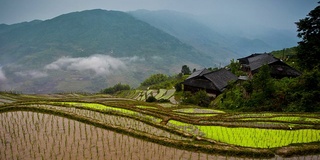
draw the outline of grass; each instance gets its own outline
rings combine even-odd
[[[316,142],[320,141],[320,130],[311,129],[291,130],[281,130],[269,129],[251,128],[247,128],[239,127],[235,128],[220,126],[214,126],[192,125],[174,120],[170,120],[169,123],[176,127],[184,127],[186,131],[191,132],[190,128],[193,128],[193,132],[198,129],[198,134],[202,135],[206,138],[229,144],[246,147],[259,148],[270,148],[281,147],[297,143],[305,143]]]
[[[143,106],[140,105],[136,106],[136,107],[144,109],[157,109],[159,108],[148,106]]]
[[[103,104],[93,103],[74,102],[54,102],[54,104],[61,104],[65,105],[80,106],[86,108],[100,110],[105,111],[103,110],[108,110],[120,112],[125,114],[129,114],[131,115],[135,114],[139,114],[139,112],[136,112],[131,110],[120,108],[113,107],[104,105]]]
[[[217,114],[207,113],[178,113],[176,114],[187,116],[202,117],[206,117],[217,116]]]
[[[187,108],[183,109],[180,109],[174,110],[175,112],[190,113],[224,113],[223,111],[219,110],[210,109],[196,108]]]
[[[159,89],[159,91],[157,95],[155,97],[156,99],[160,99],[167,91],[166,89]]]
[[[240,120],[249,120],[253,121],[257,120],[262,121],[260,120],[267,121],[271,120],[274,121],[293,122],[310,122],[319,123],[320,121],[320,119],[318,118],[298,117],[300,116],[275,116],[277,117],[264,118],[266,117],[258,118],[259,117],[255,118],[244,118]]]
[[[167,90],[166,94],[161,97],[161,99],[169,99],[174,95],[175,91],[175,89],[169,89],[171,90]]]

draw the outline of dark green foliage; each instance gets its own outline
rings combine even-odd
[[[152,75],[148,78],[142,83],[141,84],[140,88],[146,89],[144,88],[149,87],[149,89],[170,89],[174,88],[177,90],[181,89],[181,82],[183,82],[187,77],[188,76],[183,76],[180,72],[178,75],[172,76],[168,76],[161,74]],[[180,87],[179,85],[180,83]],[[149,85],[146,85],[147,84]]]
[[[250,97],[253,92],[253,85],[252,81],[247,81],[243,83],[242,86],[244,88],[246,95]]]
[[[258,70],[260,71],[256,74],[254,76],[252,80],[253,85],[253,89],[258,92],[262,92],[263,96],[263,98],[268,98],[272,97],[273,94],[275,90],[272,77],[271,77],[270,73],[270,69],[268,65],[264,65]]]
[[[153,85],[158,84],[160,83],[168,80],[168,76],[163,74],[155,74],[153,75],[152,75],[141,83],[141,86],[149,86]]]
[[[146,102],[153,102],[166,103],[170,102],[170,100],[166,99],[161,99],[157,100],[154,96],[149,96],[146,100]]]
[[[123,84],[119,83],[117,84],[112,87],[107,88],[101,91],[101,93],[109,94],[113,94],[118,92],[121,91],[126,90],[130,90],[130,86],[126,84]]]
[[[190,75],[191,74],[191,70],[190,69],[187,65],[183,65],[181,71],[182,75]]]
[[[316,8],[310,11],[306,18],[302,19],[301,18],[299,22],[296,22],[298,29],[298,37],[303,39],[299,42],[298,51],[297,55],[299,59],[299,63],[302,68],[310,70],[314,68],[315,67],[319,66],[320,60],[320,10],[320,6],[317,6]]]
[[[216,105],[218,105],[217,107],[221,109],[230,110],[234,111],[239,110],[239,107],[242,108],[243,100],[244,102],[242,95],[242,90],[240,86],[236,85],[234,85],[233,88],[229,89],[222,94],[218,97],[216,99],[221,101]]]
[[[198,105],[202,107],[207,107],[209,106],[211,102],[211,98],[207,95],[206,91],[202,90],[200,91],[199,91],[194,94],[193,94],[190,92],[184,92],[184,96],[182,100],[183,103],[189,104],[193,104]]]
[[[255,74],[252,80],[244,82],[240,82],[236,85],[229,89],[217,98],[220,102],[216,102],[217,108],[235,111],[274,111],[297,112],[316,112],[320,111],[320,73],[315,70],[309,72],[305,72],[302,76],[295,78],[291,78],[273,79],[269,76],[267,67],[264,67],[259,70],[259,73]]]
[[[237,76],[244,75],[244,73],[245,72],[241,71],[241,64],[233,59],[229,62],[231,63],[227,66],[230,68],[231,72]]]
[[[274,81],[270,74],[270,69],[268,65],[265,65],[260,68],[258,73],[253,76],[252,80],[240,83],[239,85],[234,85],[230,86],[228,90],[224,94],[220,101],[221,102],[219,107],[230,110],[251,111],[276,111],[279,109],[273,106],[272,99],[274,98],[275,92]]]
[[[288,95],[288,106],[285,110],[292,111],[290,110],[296,111],[296,110],[308,112],[320,111],[320,73],[316,70],[314,70],[310,72],[307,72],[303,75],[295,80],[292,88],[289,90]]]
[[[286,62],[292,58],[294,58],[296,56],[298,47],[294,47],[290,48],[285,48],[281,50],[272,51],[271,54],[277,58],[278,58]]]
[[[163,98],[160,99],[156,102],[163,103],[167,103],[171,101],[167,99],[161,99]]]
[[[176,91],[178,92],[182,91],[182,86],[181,82],[177,82],[179,83],[176,83],[174,87],[175,87]]]
[[[290,48],[286,48],[282,50],[272,51],[271,54],[277,58],[281,59],[284,62],[290,66],[296,69],[301,70],[302,70],[298,64],[299,59],[298,59],[297,55],[298,49],[298,47],[294,47]]]
[[[147,102],[157,102],[157,99],[155,97],[151,96],[147,98],[146,101]]]

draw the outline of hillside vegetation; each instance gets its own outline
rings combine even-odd
[[[268,111],[319,112],[320,110],[320,61],[319,57],[320,51],[319,47],[320,41],[319,22],[320,14],[320,6],[317,6],[315,9],[311,10],[307,17],[296,22],[298,30],[298,36],[301,40],[298,46],[290,49],[274,52],[274,54],[282,58],[282,60],[288,63],[292,66],[296,66],[302,73],[299,77],[293,78],[289,78],[275,79],[270,76],[270,68],[266,65],[262,66],[257,74],[253,75],[252,80],[243,83],[239,85],[232,85],[229,90],[222,95],[220,97],[216,102],[220,107],[232,110],[259,111]]]
[[[136,86],[145,78],[151,74],[157,72],[169,74],[174,73],[177,67],[186,64],[195,66],[208,65],[212,62],[210,57],[198,51],[191,46],[164,32],[142,21],[137,19],[126,13],[117,11],[95,10],[89,10],[87,11],[77,12],[65,14],[45,21],[35,21],[22,23],[11,25],[1,25],[0,30],[0,63],[1,71],[4,75],[6,80],[1,85],[1,90],[14,90],[29,93],[70,92],[72,91],[89,92],[96,92],[100,89],[121,82]]]

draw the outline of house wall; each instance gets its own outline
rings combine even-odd
[[[206,89],[192,86],[186,85],[184,85],[184,91],[190,91],[191,93],[195,93],[201,90],[204,90],[208,93],[216,95],[220,94],[220,92],[212,89]]]

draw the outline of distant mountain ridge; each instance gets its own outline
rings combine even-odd
[[[164,32],[142,21],[137,19],[126,13],[118,11],[109,11],[97,9],[66,14],[44,21],[35,21],[22,23],[11,25],[0,25],[0,66],[2,71],[6,77],[6,82],[1,84],[1,90],[16,90],[29,93],[48,92],[83,91],[94,92],[98,91],[106,86],[121,82],[136,86],[146,77],[153,73],[160,73],[172,74],[179,70],[184,63],[193,66],[207,66],[211,65],[212,61],[210,57],[198,51],[191,46]]]
[[[174,74],[180,72],[181,66],[187,64],[191,68],[218,67],[227,63],[231,60],[256,51],[263,52],[269,50],[270,46],[260,39],[249,39],[242,37],[231,38],[222,34],[184,14],[170,11],[141,11],[131,12],[109,11],[96,9],[65,14],[48,20],[37,20],[10,25],[0,24],[0,90],[14,90],[26,93],[78,92],[96,92],[102,89],[120,82],[129,84],[134,87],[139,85],[145,78],[155,73]]]
[[[88,56],[92,54],[104,54],[113,51],[112,55],[117,57],[126,56],[170,55],[169,54],[182,57],[183,56],[193,55],[199,53],[186,44],[182,43],[175,38],[141,21],[135,19],[126,13],[117,11],[91,10],[90,11],[76,12],[59,16],[50,20],[42,21],[38,21],[13,25],[13,29],[6,30],[0,30],[0,49],[8,49],[7,46],[15,45],[20,48],[27,50],[32,54],[38,54],[37,52],[46,50],[50,48],[60,49],[68,52],[67,56]],[[14,51],[9,49],[4,52],[1,56],[2,60],[6,55],[19,54],[18,59],[24,58],[27,54],[22,54],[24,51]],[[8,61],[1,61],[2,64]],[[60,54],[64,56],[65,54]]]
[[[164,10],[162,11],[157,11],[139,10],[137,11],[129,12],[130,14],[139,19],[146,22],[155,27],[160,29],[173,36],[174,36],[182,41],[191,45],[201,52],[205,53],[210,56],[215,60],[215,64],[220,63],[222,59],[226,59],[226,57],[233,57],[237,56],[224,45],[228,44],[225,41],[227,40],[221,35],[211,30],[207,27],[197,22],[191,18],[182,13]]]
[[[257,52],[269,52],[273,50],[282,49],[286,47],[291,47],[296,45],[296,35],[292,36],[286,31],[280,31],[273,29],[257,29],[261,32],[254,32],[256,38],[247,38],[252,35],[242,36],[236,32],[240,32],[236,28],[229,31],[227,30],[216,29],[203,20],[200,20],[195,16],[173,11],[162,10],[158,11],[138,10],[129,13],[135,17],[148,23],[166,32],[191,45],[198,50],[210,56],[212,56],[216,63],[228,63],[231,59],[248,55]],[[232,28],[231,26],[227,26],[224,28]],[[251,31],[241,31],[247,33]],[[219,21],[210,23],[219,23]],[[232,25],[232,22],[228,23]]]

